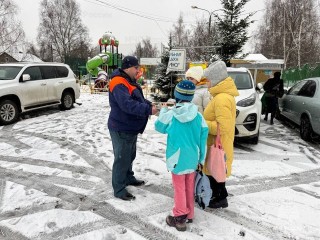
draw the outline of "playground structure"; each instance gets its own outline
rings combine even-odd
[[[99,39],[100,53],[87,61],[86,66],[88,73],[81,81],[83,85],[86,85],[86,88],[90,90],[91,93],[99,93],[108,92],[109,86],[109,76],[116,68],[121,67],[122,54],[119,54],[118,51],[119,41],[113,36],[111,32],[107,32]]]

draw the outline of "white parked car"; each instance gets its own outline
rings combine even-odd
[[[68,65],[60,63],[30,63],[22,62],[20,63],[10,63],[0,64],[0,125],[5,125],[13,123],[19,119],[19,115],[25,112],[50,106],[59,105],[62,110],[68,110],[72,108],[75,101],[80,95],[80,88],[73,72]]]
[[[236,97],[237,116],[236,121],[235,138],[250,138],[252,143],[257,144],[259,139],[259,133],[261,113],[262,105],[258,93],[257,93],[255,84],[251,74],[249,70],[245,68],[235,68],[227,67],[228,75],[232,77],[239,92],[239,96]]]

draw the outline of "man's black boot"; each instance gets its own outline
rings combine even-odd
[[[136,180],[127,184],[127,185],[136,186],[141,186],[145,184],[145,181],[136,179]]]
[[[135,196],[128,192],[123,196],[117,198],[119,198],[126,201],[130,201],[135,199]]]

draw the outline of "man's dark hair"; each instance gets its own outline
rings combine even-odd
[[[281,74],[280,72],[275,72],[274,75],[275,78],[280,78]]]

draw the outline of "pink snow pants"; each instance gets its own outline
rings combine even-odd
[[[194,215],[194,190],[195,176],[195,172],[187,174],[179,175],[177,175],[172,173],[172,179],[174,191],[174,203],[173,214],[176,218],[176,216],[187,215],[188,220],[189,219],[193,219]]]

